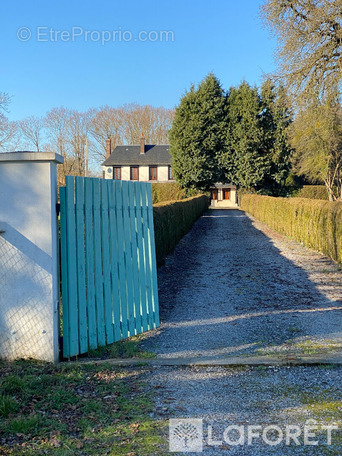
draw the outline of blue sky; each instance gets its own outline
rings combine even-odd
[[[0,0],[0,90],[13,96],[8,117],[13,121],[29,115],[40,116],[53,107],[60,106],[82,110],[107,104],[114,106],[133,102],[170,108],[175,106],[186,89],[202,80],[208,72],[215,72],[225,89],[245,79],[252,84],[261,84],[263,74],[274,70],[273,54],[275,43],[264,28],[257,14],[262,0],[211,0],[84,0],[80,1]],[[140,31],[152,32],[151,39],[159,41],[139,41]],[[168,42],[158,39],[160,31],[169,31],[173,33]],[[115,40],[101,44],[101,40],[112,39],[115,30]],[[62,42],[61,31],[65,35]]]

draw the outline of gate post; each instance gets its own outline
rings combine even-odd
[[[63,163],[63,157],[54,153],[32,152],[12,152],[8,153],[0,153],[0,357],[5,359],[30,358],[53,362],[58,362],[59,308],[58,228],[56,208],[57,200],[57,164]]]

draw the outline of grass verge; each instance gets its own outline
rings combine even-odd
[[[0,455],[7,455],[90,455],[130,455],[159,455],[166,454],[164,440],[162,436],[166,424],[163,417],[152,419],[153,406],[152,397],[142,379],[144,371],[140,368],[131,369],[108,366],[86,365],[74,363],[58,365],[28,361],[20,361],[13,363],[0,363]]]

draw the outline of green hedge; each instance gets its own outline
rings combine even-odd
[[[334,260],[342,264],[342,204],[337,202],[332,202],[300,198],[276,198],[272,197],[246,194],[242,197],[241,208],[245,211],[266,224],[271,228],[302,243],[314,249],[322,252],[326,254]]]
[[[296,195],[296,197],[301,198],[317,199],[324,200],[328,200],[328,194],[326,186],[322,185],[304,185],[299,191]]]
[[[190,229],[194,223],[203,213],[209,206],[210,199],[204,195],[201,195],[179,201],[173,201],[165,202],[154,205],[153,210],[157,260],[158,264],[161,264],[166,256],[172,251],[179,241]]]
[[[187,197],[186,190],[181,188],[177,183],[152,183],[152,192],[153,204],[168,201],[172,201],[185,199]]]

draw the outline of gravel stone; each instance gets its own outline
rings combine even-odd
[[[181,241],[158,272],[159,294],[162,324],[160,328],[150,332],[143,346],[163,358],[188,357],[216,358],[243,355],[263,355],[278,353],[292,356],[308,353],[342,352],[342,272],[338,265],[325,256],[279,234],[239,210],[211,210],[198,220],[192,229]]]
[[[199,219],[158,272],[162,327],[148,333],[142,348],[155,352],[158,358],[203,357],[207,359],[226,359],[230,357],[266,354],[297,355],[312,353],[340,353],[342,344],[342,272],[337,265],[326,257],[276,233],[243,212],[236,210],[211,210]],[[147,383],[154,394],[156,420],[162,412],[165,418],[201,418],[204,424],[204,449],[202,454],[208,456],[225,454],[242,456],[295,455],[340,455],[342,451],[342,368],[337,366],[323,366],[260,367],[150,367],[145,374]],[[326,445],[326,433],[320,431],[317,446],[293,445],[287,446],[283,440],[278,446],[268,446],[260,439],[256,439],[252,445],[234,446],[225,444],[215,447],[208,444],[208,426],[213,426],[214,438],[221,439],[225,428],[230,425],[277,425],[283,429],[287,425],[298,425],[303,429],[308,419],[314,419],[322,425],[337,424],[340,430],[332,433],[332,446]]]
[[[152,370],[148,376],[148,381],[155,394],[156,412],[168,404],[168,418],[203,418],[204,440],[203,453],[193,453],[208,456],[225,454],[242,456],[295,455],[340,455],[342,451],[342,404],[341,400],[342,388],[341,379],[342,367],[306,367],[296,366],[292,367],[269,368],[249,367],[243,369],[215,367],[199,367],[177,368],[165,367]],[[247,426],[258,425],[265,429],[267,425],[278,426],[285,434],[287,425],[295,425],[300,427],[299,446],[286,444],[285,439],[276,446],[267,445],[261,438],[254,439],[251,445],[234,446],[225,444],[222,433],[230,425],[244,426],[246,442],[247,440]],[[308,420],[314,420],[321,425],[338,425],[338,430],[332,432],[332,445],[327,445],[327,431],[316,431],[317,446],[304,445],[304,427]],[[219,446],[208,445],[208,426],[212,426],[214,439],[224,442]],[[326,404],[336,404],[332,411],[324,412]]]

